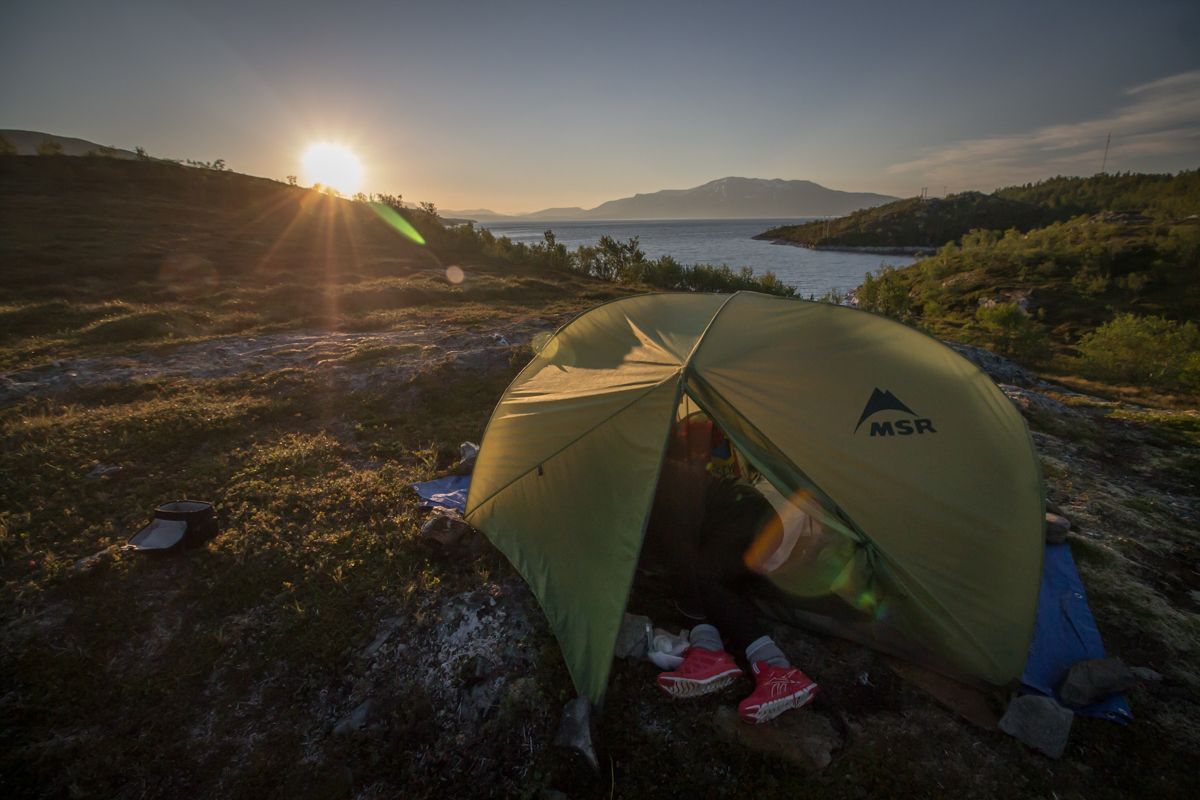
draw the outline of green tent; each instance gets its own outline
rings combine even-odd
[[[467,504],[467,521],[484,532],[521,572],[545,610],[577,689],[597,703],[603,696],[670,431],[687,407],[700,408],[722,429],[739,453],[782,497],[804,505],[825,532],[820,548],[807,548],[769,575],[777,591],[769,612],[915,658],[957,676],[1002,686],[1020,677],[1032,634],[1043,550],[1043,494],[1039,464],[1025,423],[1004,394],[978,368],[938,341],[892,320],[844,307],[741,292],[733,294],[651,294],[617,300],[583,313],[550,337],[504,393],[485,432]]]

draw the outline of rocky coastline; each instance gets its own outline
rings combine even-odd
[[[922,256],[935,254],[939,248],[935,246],[860,246],[838,245],[815,245],[778,238],[771,238],[766,240],[774,244],[795,246],[815,250],[874,254],[883,255]]]

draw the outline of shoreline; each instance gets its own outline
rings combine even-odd
[[[921,256],[931,255],[937,252],[940,248],[935,246],[860,246],[838,245],[811,245],[783,239],[772,238],[766,240],[773,244],[800,247],[813,250],[888,255]]]

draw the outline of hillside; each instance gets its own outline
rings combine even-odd
[[[600,770],[553,742],[573,686],[541,609],[507,560],[477,532],[449,544],[430,535],[409,484],[459,470],[460,442],[479,442],[495,400],[532,355],[532,344],[580,310],[645,287],[595,279],[561,266],[568,254],[553,243],[524,247],[411,211],[381,216],[367,206],[262,179],[156,162],[90,158],[0,157],[0,659],[0,785],[13,797],[406,798],[742,796],[847,800],[866,797],[1193,797],[1198,789],[1200,598],[1196,593],[1200,440],[1194,412],[1151,408],[1056,385],[985,351],[965,348],[1025,414],[1045,470],[1048,499],[1072,519],[1069,540],[1108,650],[1142,672],[1128,693],[1136,721],[1128,728],[1080,715],[1063,759],[1054,763],[995,729],[1008,693],[986,694],[850,642],[776,623],[771,634],[822,685],[813,706],[750,731],[729,713],[750,681],[715,696],[682,703],[662,694],[648,661],[615,661],[605,704],[593,718]],[[184,497],[213,501],[221,535],[184,553],[146,557],[121,549],[160,503]],[[684,626],[652,574],[641,574],[629,607],[674,630]],[[1118,261],[1159,280],[1158,261],[1188,235],[1167,229],[1142,256],[1135,236]],[[588,257],[639,276],[649,267],[627,244],[611,243]],[[982,239],[963,248],[1027,270],[1047,260],[1015,258],[1016,240],[1000,248]]]
[[[122,159],[136,159],[138,154],[129,150],[101,145],[87,140],[71,137],[66,137],[34,131],[7,129],[0,131],[0,148],[6,141],[14,150],[14,155],[37,155],[40,148],[49,143],[61,147],[61,155],[70,156],[102,155],[106,157]]]
[[[847,214],[855,210],[888,202],[893,197],[871,193],[853,193],[830,189],[810,181],[727,177],[688,189],[664,190],[608,201],[590,209],[574,207],[548,209],[512,217],[494,216],[477,218],[490,220],[501,219],[558,221],[565,220],[707,219],[763,218],[776,219]],[[447,211],[450,215],[470,217],[469,212]]]
[[[910,198],[859,211],[839,219],[772,228],[754,238],[818,248],[936,248],[976,229],[1025,231],[1085,214],[1128,211],[1176,219],[1200,212],[1200,170],[1173,175],[1100,175],[1089,178],[1056,178],[1020,187],[1005,188],[988,195],[971,191],[942,198]]]
[[[417,246],[380,219],[368,206],[260,178],[157,161],[44,157],[0,157],[0,213],[5,229],[0,241],[0,268],[5,278],[0,288],[0,367],[34,363],[47,353],[199,339],[316,326],[335,329],[386,328],[402,323],[409,314],[452,314],[475,303],[504,301],[507,314],[560,314],[585,302],[577,296],[589,283],[598,291],[612,291],[602,284],[571,275],[545,277],[532,268],[457,248],[437,224],[408,211],[439,248]],[[445,278],[450,262],[461,268],[467,279],[457,286]]]
[[[1027,230],[1045,222],[1049,215],[1031,204],[973,192],[967,192],[946,197],[924,200],[917,198],[904,199],[873,208],[860,210],[844,217],[770,229],[753,238],[814,247],[835,248],[930,248],[955,239],[978,227]]]
[[[919,326],[940,337],[984,346],[1025,363],[1045,369],[1067,382],[1088,378],[1125,385],[1120,394],[1192,409],[1200,398],[1200,331],[1195,322],[1200,303],[1200,218],[1155,221],[1145,215],[1115,212],[1075,218],[1024,233],[976,230],[904,270],[887,267],[866,278],[852,295],[859,308],[886,314]]]

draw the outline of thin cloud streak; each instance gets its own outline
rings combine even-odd
[[[891,165],[885,170],[890,174],[919,174],[931,183],[979,186],[1001,184],[1046,177],[1053,174],[1090,174],[1101,171],[1106,136],[1111,132],[1113,141],[1109,151],[1109,168],[1136,169],[1138,160],[1191,154],[1200,160],[1200,70],[1191,70],[1131,88],[1122,93],[1128,100],[1109,115],[1081,122],[1046,126],[1027,133],[962,140],[912,160]]]

